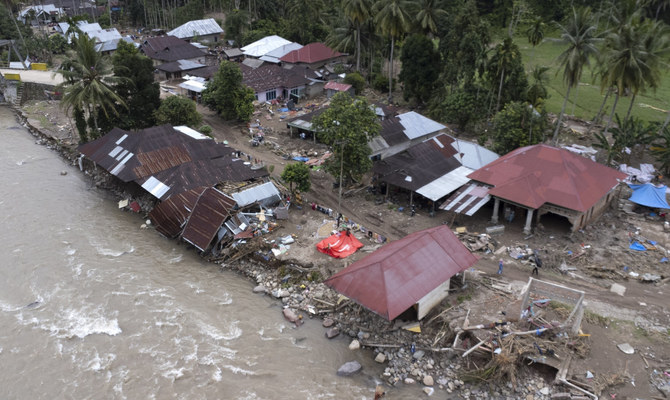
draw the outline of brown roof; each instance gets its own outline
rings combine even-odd
[[[340,83],[333,81],[329,81],[324,85],[324,89],[331,89],[336,91],[345,92],[351,89],[352,85],[350,84]]]
[[[280,58],[280,61],[290,63],[303,63],[310,64],[325,61],[342,56],[343,54],[338,52],[319,42],[313,42],[299,49],[292,51]]]
[[[243,83],[251,88],[256,92],[261,92],[278,88],[293,88],[306,85],[311,82],[301,72],[300,70],[286,69],[274,64],[267,63],[255,69],[242,64],[240,66],[243,76]]]
[[[149,214],[149,217],[155,226],[157,231],[169,238],[177,237],[181,232],[185,223],[201,193],[205,190],[202,186],[201,187],[173,195],[153,208]]]
[[[617,185],[619,180],[625,179],[625,174],[565,150],[541,144],[517,149],[503,156],[467,176],[473,180],[494,186],[489,192],[490,195],[534,209],[538,209],[546,203],[581,212],[585,212]]]
[[[210,138],[198,139],[181,132],[168,124],[135,132],[115,128],[103,137],[78,147],[80,152],[123,181],[128,182],[135,181],[160,199],[165,200],[172,194],[203,186],[210,186],[223,182],[242,182],[268,175],[265,169],[252,169],[241,160],[233,156],[234,150],[226,145],[216,142]]]
[[[147,38],[140,46],[140,50],[149,58],[165,61],[173,61],[190,59],[204,56],[205,52],[186,41],[173,36],[162,36],[158,37]]]
[[[402,143],[409,141],[404,132],[404,126],[400,122],[398,118],[394,116],[385,119],[381,121],[381,128],[379,133],[389,146],[393,146]]]
[[[461,164],[455,156],[457,152],[451,144],[455,140],[448,135],[442,134],[415,145],[405,151],[376,162],[373,167],[373,172],[380,176],[380,180],[408,190],[416,190],[461,166]],[[406,178],[411,176],[411,181]]]
[[[327,279],[325,283],[337,291],[388,320],[393,320],[416,303],[433,290],[456,274],[469,268],[477,261],[477,257],[468,251],[446,225],[439,226],[413,233],[404,238],[385,245],[374,252]]]
[[[214,188],[207,188],[202,193],[198,199],[188,220],[182,234],[182,238],[202,251],[206,250],[214,237],[225,220],[230,216],[229,212],[236,204],[234,200],[222,192]]]

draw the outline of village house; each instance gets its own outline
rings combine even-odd
[[[446,134],[441,134],[414,145],[402,152],[375,162],[373,166],[373,172],[378,183],[385,186],[385,196],[397,191],[409,192],[409,204],[413,207],[415,193],[430,201],[431,215],[435,210],[435,203],[459,188],[469,182],[468,175],[483,166],[497,159],[498,155],[491,151],[474,143],[456,139]]]
[[[298,49],[291,51],[279,59],[285,65],[298,65],[305,66],[313,70],[317,70],[326,65],[343,61],[346,55],[330,48],[324,44],[319,42],[314,42]]]
[[[543,144],[537,144],[516,149],[468,175],[472,182],[448,198],[441,207],[442,209],[472,215],[492,197],[494,201],[492,223],[497,224],[503,211],[503,218],[511,223],[515,217],[525,218],[523,231],[527,234],[531,233],[534,216],[536,223],[541,222],[544,217],[553,218],[554,226],[562,220],[573,231],[579,230],[598,217],[606,208],[614,197],[614,192],[620,181],[626,178],[625,174],[564,149],[557,148]],[[500,206],[501,201],[506,204],[503,210]]]
[[[223,33],[223,30],[219,24],[212,18],[208,18],[208,19],[194,20],[188,22],[168,32],[167,35],[176,37],[189,42],[196,41],[204,43],[217,43]]]
[[[140,51],[148,57],[153,60],[154,66],[158,66],[164,63],[173,62],[181,60],[195,62],[204,65],[206,64],[206,53],[192,44],[173,36],[161,36],[157,37],[147,38],[140,46]]]
[[[421,319],[448,295],[451,278],[469,268],[477,262],[478,258],[465,247],[447,226],[442,225],[413,233],[401,239],[388,243],[362,259],[345,268],[324,281],[326,285],[369,310],[389,321],[399,318],[406,320],[411,319]]]
[[[288,44],[281,46],[259,57],[259,59],[264,61],[269,62],[276,64],[280,64],[280,59],[285,55],[295,50],[302,48],[303,46],[300,44],[292,42]]]
[[[435,136],[447,130],[445,126],[422,115],[413,111],[386,118],[381,121],[381,127],[380,134],[371,140],[369,144],[372,151],[371,158],[374,160],[380,160],[401,152],[416,144]]]
[[[18,20],[25,24],[47,24],[55,22],[66,14],[63,8],[57,7],[53,4],[38,4],[36,5],[29,6],[20,10],[17,16],[17,20]]]
[[[241,50],[245,55],[246,57],[259,58],[279,48],[294,43],[281,37],[276,35],[271,35],[258,40],[248,45],[241,48]]]
[[[192,72],[192,71],[204,68],[207,66],[198,62],[186,60],[176,60],[178,61],[169,62],[161,64],[156,67],[158,73],[157,78],[162,81],[164,80],[177,79],[182,78],[182,76]]]
[[[312,80],[298,71],[286,69],[274,64],[266,64],[254,69],[242,63],[240,65],[243,76],[243,83],[254,91],[257,101],[262,102],[271,101],[281,99],[298,99],[305,96],[306,89],[312,82]],[[304,70],[303,73],[309,72]]]

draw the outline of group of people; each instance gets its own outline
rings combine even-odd
[[[538,250],[534,249],[533,254],[530,258],[530,259],[533,263],[533,268],[531,274],[532,275],[540,276],[539,275],[539,268],[542,268],[543,263],[538,253]],[[504,266],[503,259],[499,259],[499,266],[497,274],[502,275]]]

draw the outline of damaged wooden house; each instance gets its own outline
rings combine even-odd
[[[180,238],[206,253],[225,238],[232,239],[236,234],[251,228],[254,224],[241,213],[246,208],[258,205],[261,209],[276,204],[282,198],[272,183],[267,181],[268,173],[264,168],[258,168],[242,158],[239,152],[188,127],[163,125],[135,132],[115,128],[103,137],[80,146],[79,151],[98,166],[102,167],[126,185],[126,190],[132,193],[148,192],[160,202],[149,215],[159,233],[171,238]],[[265,218],[261,219],[256,229],[263,229]],[[243,196],[249,191],[256,195]],[[222,227],[231,225],[222,232]]]

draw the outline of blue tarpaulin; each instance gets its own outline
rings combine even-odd
[[[646,251],[646,249],[643,245],[638,242],[633,242],[629,247],[630,249],[638,251]]]
[[[670,206],[667,201],[666,196],[667,187],[665,185],[657,187],[649,183],[647,184],[629,184],[629,186],[633,191],[633,193],[629,200],[634,203],[653,208],[670,209]]]

